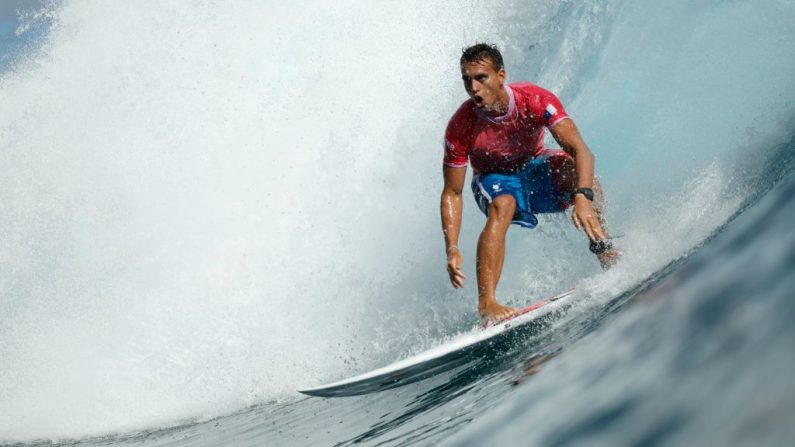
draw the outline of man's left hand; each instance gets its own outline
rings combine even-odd
[[[586,197],[581,194],[576,194],[574,200],[574,207],[572,213],[572,219],[576,228],[581,231],[585,231],[591,241],[596,241],[605,240],[606,236],[599,220],[598,216],[591,203]]]

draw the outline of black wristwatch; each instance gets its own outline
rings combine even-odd
[[[590,188],[578,188],[574,190],[572,194],[572,198],[577,194],[583,194],[588,200],[592,202],[594,199],[594,193],[592,189]]]

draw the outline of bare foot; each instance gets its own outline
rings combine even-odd
[[[596,255],[600,263],[603,270],[607,270],[616,264],[619,260],[621,256],[621,252],[614,248],[609,249]]]
[[[478,309],[481,318],[481,322],[484,327],[488,327],[501,322],[512,317],[517,313],[518,309],[513,307],[505,306],[501,305],[495,301],[492,301],[484,304],[479,304]]]

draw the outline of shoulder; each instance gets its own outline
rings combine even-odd
[[[542,119],[542,123],[549,127],[553,126],[561,120],[568,117],[563,105],[556,95],[546,89],[534,84],[526,82],[520,82],[510,85],[513,90],[517,105],[521,111],[537,119]]]
[[[524,81],[518,81],[509,85],[517,97],[520,97],[533,100],[537,100],[543,97],[555,96],[552,92],[542,87],[532,83]]]
[[[472,125],[477,119],[474,102],[470,99],[464,101],[453,115],[450,120],[447,127],[447,134],[459,134],[468,130],[471,129]]]

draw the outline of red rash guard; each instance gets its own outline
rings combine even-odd
[[[525,82],[517,82],[505,86],[509,99],[508,109],[504,116],[492,117],[484,114],[471,99],[464,102],[450,120],[446,131],[444,145],[445,149],[444,164],[450,167],[465,167],[469,158],[474,170],[482,174],[514,171],[543,151],[544,127],[551,128],[563,120],[569,118],[558,98],[550,92],[536,85]]]

